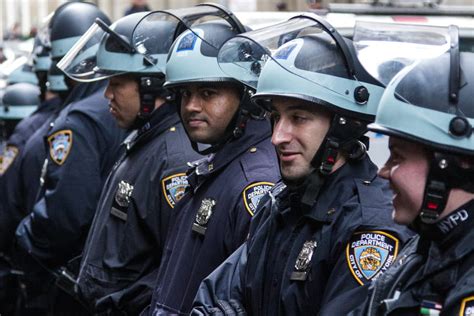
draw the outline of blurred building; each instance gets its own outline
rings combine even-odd
[[[11,35],[16,27],[21,36],[27,36],[39,26],[44,18],[62,3],[66,2],[66,0],[0,0],[0,36]],[[324,8],[330,0],[147,0],[149,7],[153,10],[183,7],[205,2],[215,2],[224,5],[234,11],[276,11],[280,9],[291,11],[304,11],[308,9],[309,3],[320,2]],[[114,20],[120,18],[124,13],[126,9],[130,6],[131,0],[88,0],[97,4]],[[444,0],[442,4],[464,5],[468,5],[472,6],[474,0]],[[355,3],[371,1],[369,0],[332,0],[331,3],[336,2],[351,2]],[[393,0],[396,1],[426,1],[424,0]]]

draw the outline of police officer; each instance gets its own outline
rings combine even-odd
[[[474,109],[472,101],[474,97],[474,53],[459,51],[458,27],[440,28],[425,28],[413,26],[379,25],[368,23],[357,27],[355,34],[357,42],[361,43],[359,55],[365,67],[372,71],[377,78],[388,85],[380,103],[375,123],[369,126],[370,130],[389,135],[390,157],[380,171],[380,176],[389,180],[395,194],[393,217],[395,222],[412,227],[420,234],[408,243],[393,266],[373,284],[371,294],[363,309],[353,314],[377,315],[472,315],[474,308],[474,247],[472,242],[474,235],[474,142],[472,132],[474,121]]]
[[[42,128],[41,143],[36,138],[29,149],[39,148],[40,153],[46,153],[42,158],[32,154],[22,161],[25,166],[21,176],[23,181],[33,182],[35,178],[28,178],[27,169],[34,165],[33,176],[38,176],[43,165],[40,182],[29,185],[26,203],[31,203],[23,214],[27,215],[18,226],[16,232],[16,251],[17,263],[26,273],[25,280],[32,284],[27,300],[26,307],[41,310],[37,313],[45,313],[49,308],[52,313],[61,314],[61,307],[56,305],[52,312],[49,305],[55,293],[52,283],[51,275],[58,266],[80,252],[91,221],[102,185],[116,158],[123,135],[108,111],[107,101],[103,96],[103,84],[74,85],[72,80],[66,80],[67,86],[73,89],[65,104],[69,105],[62,110],[53,123]],[[57,9],[50,23],[51,54],[54,62],[62,57],[97,18],[108,21],[107,17],[94,5],[89,3],[69,2]],[[73,305],[65,298],[61,301],[66,310],[70,310]]]
[[[59,66],[71,77],[83,78],[87,74],[95,80],[110,78],[105,94],[110,103],[110,111],[121,128],[132,131],[125,141],[126,151],[116,163],[103,188],[96,214],[85,245],[77,283],[82,297],[96,313],[111,315],[136,315],[150,302],[168,227],[169,218],[176,203],[181,199],[187,186],[186,172],[187,162],[197,160],[199,156],[192,148],[181,123],[171,93],[163,87],[166,58],[174,36],[178,35],[175,23],[155,21],[155,14],[143,13],[127,15],[116,22],[105,32],[97,24],[91,27],[99,31],[86,34],[83,39],[84,47],[76,58],[70,57],[71,62]],[[130,46],[122,47],[116,37],[124,38]],[[96,63],[84,62],[96,55]],[[93,45],[96,38],[102,38],[100,44]],[[139,53],[134,44],[139,44],[141,48]],[[145,58],[152,62],[144,65]],[[88,65],[84,70],[80,65]]]
[[[283,180],[262,201],[257,215],[252,222],[249,237],[245,244],[203,282],[196,297],[193,313],[197,315],[214,313],[260,315],[343,315],[367,296],[368,283],[379,276],[395,259],[401,246],[407,237],[406,231],[392,223],[388,185],[376,175],[377,169],[366,154],[366,124],[372,120],[383,88],[375,84],[354,59],[350,41],[343,39],[328,23],[317,16],[308,14],[236,39],[241,45],[230,45],[241,51],[235,54],[240,60],[231,60],[235,65],[255,64],[250,68],[257,72],[258,64],[268,60],[261,70],[255,99],[272,110],[273,126],[272,142],[276,148]],[[271,57],[262,53],[276,49]],[[259,51],[256,43],[263,43]]]
[[[195,163],[188,178],[190,188],[175,209],[173,221],[166,244],[151,305],[143,314],[178,314],[190,312],[193,300],[201,280],[230,255],[247,237],[249,224],[259,200],[274,184],[279,178],[276,156],[269,140],[270,125],[261,112],[249,99],[249,90],[220,70],[216,59],[218,48],[223,42],[244,30],[239,21],[234,18],[231,13],[222,12],[228,22],[214,21],[197,25],[184,32],[173,44],[166,67],[167,82],[164,86],[178,89],[181,100],[181,119],[195,149],[210,155]]]

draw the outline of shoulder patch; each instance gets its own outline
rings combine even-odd
[[[15,159],[18,154],[19,151],[17,147],[12,145],[8,145],[0,157],[0,175],[3,175],[8,169]]]
[[[474,296],[471,296],[464,299],[463,300],[461,304],[461,308],[460,311],[459,316],[474,316]]]
[[[357,232],[353,234],[346,248],[346,259],[350,270],[357,282],[363,285],[377,278],[379,274],[387,270],[395,260],[398,254],[399,240],[395,237],[383,231],[366,231],[362,232]]]
[[[167,177],[162,180],[162,188],[164,196],[168,204],[169,204],[172,209],[176,204],[184,195],[185,191],[188,186],[188,182],[187,178],[186,173],[179,173]]]
[[[49,153],[51,158],[56,164],[61,165],[65,162],[69,154],[72,147],[73,135],[72,130],[61,130],[56,132],[48,137]]]
[[[255,212],[259,202],[262,197],[274,187],[274,183],[268,182],[259,182],[248,185],[243,191],[243,200],[246,208],[250,215],[253,216]]]

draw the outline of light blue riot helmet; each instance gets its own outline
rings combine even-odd
[[[19,83],[27,83],[35,85],[38,85],[38,80],[33,70],[32,66],[27,63],[26,63],[12,71],[9,75],[6,81],[7,85],[11,85]]]
[[[219,49],[223,43],[238,34],[246,30],[238,20],[232,14],[231,18],[223,18],[219,20],[205,22],[194,25],[179,36],[174,43],[169,53],[166,68],[166,80],[165,87],[174,89],[184,85],[199,83],[209,83],[214,84],[229,83],[235,86],[240,92],[241,99],[239,108],[234,117],[227,128],[227,135],[219,142],[203,149],[198,143],[191,141],[193,147],[198,153],[205,154],[215,152],[225,144],[233,139],[240,137],[244,132],[247,121],[251,118],[258,119],[263,119],[263,112],[250,99],[252,91],[231,76],[222,71],[219,66],[217,61],[217,57]]]
[[[94,22],[96,18],[99,18],[108,25],[110,21],[106,15],[94,4],[86,2],[67,2],[60,6],[55,12],[50,22],[49,27],[50,31],[49,38],[51,45],[51,58],[56,59],[63,57],[79,39],[89,28]]]
[[[223,45],[219,53],[219,64],[222,70],[257,90],[252,99],[268,110],[273,98],[284,97],[306,101],[317,107],[324,108],[333,115],[330,127],[323,142],[313,158],[312,164],[315,169],[306,179],[306,190],[302,199],[304,204],[313,205],[326,176],[331,173],[339,152],[344,152],[349,160],[362,159],[366,154],[369,139],[365,136],[367,124],[374,119],[378,103],[384,87],[371,77],[358,62],[352,42],[344,38],[325,20],[315,14],[306,14],[293,17],[287,21],[272,26],[238,35]]]
[[[40,103],[40,91],[38,86],[27,83],[18,83],[7,87],[6,86],[2,99],[3,105],[0,110],[0,119],[5,120],[20,120],[32,114],[38,107]]]
[[[313,165],[325,175],[331,172],[338,150],[347,151],[349,158],[359,158],[365,153],[367,140],[363,136],[366,131],[366,124],[374,119],[378,103],[384,88],[368,74],[358,62],[351,41],[343,37],[325,20],[315,14],[305,14],[292,18],[288,21],[270,27],[240,35],[222,46],[220,64],[223,69],[236,74],[240,71],[247,84],[257,87],[257,92],[253,98],[263,106],[275,97],[287,97],[308,101],[333,113],[334,117],[325,141],[313,160]],[[234,53],[225,52],[233,47]]]
[[[171,92],[163,87],[167,55],[171,46],[176,38],[187,26],[204,17],[217,17],[219,10],[213,5],[201,5],[194,7],[172,10],[136,13],[122,18],[109,27],[98,18],[94,24],[62,60],[58,65],[68,76],[77,81],[90,82],[104,79],[123,74],[128,74],[137,78],[139,86],[141,108],[138,116],[141,121],[148,118],[154,108],[154,104],[157,97],[172,99]]]
[[[414,224],[416,228],[436,222],[445,207],[451,188],[460,188],[469,192],[474,192],[474,166],[463,166],[460,162],[460,157],[469,157],[474,162],[474,137],[472,133],[474,122],[474,54],[470,52],[460,52],[458,30],[456,26],[442,27],[365,23],[358,23],[355,29],[354,38],[360,59],[365,68],[386,87],[379,106],[375,123],[369,125],[370,130],[404,139],[425,146],[432,154],[420,213]]]

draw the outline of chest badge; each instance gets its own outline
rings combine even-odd
[[[290,280],[297,281],[304,281],[307,279],[307,275],[310,269],[310,266],[314,251],[317,246],[317,241],[306,241],[303,246],[298,256],[294,267],[296,271],[293,271],[291,275]]]
[[[207,227],[207,225],[212,215],[216,202],[214,199],[208,198],[206,198],[202,200],[201,205],[197,212],[195,220],[193,224],[192,230],[202,235],[204,235],[206,231]]]
[[[130,198],[133,192],[134,186],[122,180],[119,184],[115,196],[113,206],[112,204],[111,214],[125,221],[127,220],[127,213],[126,211],[130,203]]]

